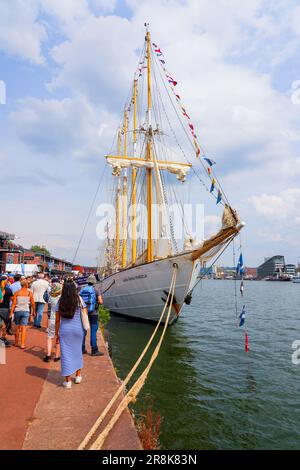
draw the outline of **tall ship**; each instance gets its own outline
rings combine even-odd
[[[104,255],[99,267],[100,281],[104,305],[110,312],[145,321],[158,321],[168,296],[174,266],[177,271],[169,325],[177,320],[185,303],[191,303],[191,294],[201,267],[214,260],[239,233],[243,226],[236,211],[231,207],[215,173],[215,162],[205,154],[196,134],[195,127],[178,91],[177,82],[168,70],[165,57],[159,46],[151,40],[148,24],[146,28],[145,40],[127,102],[124,108],[113,146],[114,150],[104,157],[112,170],[112,181],[111,200],[115,208],[114,216],[107,226],[107,237]],[[222,225],[215,234],[206,239],[197,240],[191,235],[185,210],[188,192],[184,187],[188,178],[195,178],[199,186],[199,197],[195,202],[204,203],[200,198],[200,190],[207,194],[221,212]],[[180,227],[184,236],[178,238],[175,232]]]

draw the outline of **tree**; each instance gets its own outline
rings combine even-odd
[[[29,249],[35,253],[40,253],[44,254],[48,256],[52,256],[51,255],[50,251],[44,246],[34,245]]]

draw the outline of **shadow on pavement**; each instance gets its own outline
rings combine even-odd
[[[61,384],[61,379],[60,372],[52,369],[50,374],[49,375],[50,370],[46,368],[42,368],[34,366],[29,366],[25,368],[26,374],[40,378],[45,380],[55,385],[60,386]]]

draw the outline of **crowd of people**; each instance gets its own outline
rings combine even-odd
[[[95,276],[91,275],[87,278],[86,285],[80,288],[73,277],[61,279],[40,273],[36,276],[25,277],[19,274],[12,276],[3,274],[0,279],[0,346],[10,347],[9,335],[14,335],[14,346],[22,349],[26,349],[26,339],[28,324],[37,330],[42,328],[43,314],[47,315],[47,324],[45,340],[45,351],[44,362],[61,361],[61,374],[65,379],[62,385],[69,390],[72,385],[72,377],[75,373],[75,384],[81,383],[82,378],[81,371],[83,367],[83,355],[87,354],[86,343],[87,330],[90,330],[90,336],[91,356],[100,356],[104,354],[99,351],[97,341],[98,319],[98,305],[102,303],[101,293]],[[43,328],[40,334],[45,334]]]

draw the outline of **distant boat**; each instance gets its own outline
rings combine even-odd
[[[292,280],[293,283],[300,283],[300,275],[298,272],[298,275],[293,277]]]

